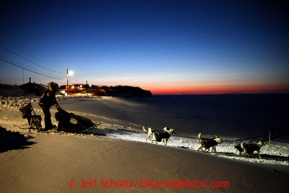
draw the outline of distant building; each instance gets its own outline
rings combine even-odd
[[[102,86],[92,85],[91,87],[87,84],[75,84],[71,85],[64,85],[60,86],[60,92],[62,92],[66,97],[66,95],[71,96],[109,96],[130,97],[151,97],[152,95],[150,91],[148,90],[144,90],[139,87],[127,86],[120,86],[122,85],[114,86],[110,86],[100,85]]]
[[[29,76],[29,82],[25,84],[19,86],[21,89],[28,93],[34,94],[38,96],[40,96],[44,93],[47,88],[47,86],[41,84],[31,83],[31,79]]]
[[[60,86],[60,90],[63,91],[64,91],[69,95],[71,95],[77,93],[85,94],[89,94],[91,93],[90,88],[88,84],[75,84],[71,85],[64,85]]]

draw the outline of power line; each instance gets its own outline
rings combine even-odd
[[[51,71],[55,72],[60,73],[60,72],[55,71],[45,67],[34,62],[19,55],[11,51],[6,48],[4,48],[4,47],[0,45],[1,48],[19,57],[23,59],[36,65]],[[63,74],[62,72],[61,74]]]
[[[2,60],[11,64],[15,65],[18,67],[24,69],[28,70],[28,71],[43,75],[47,77],[51,77],[52,76],[44,75],[41,71],[33,69],[34,68],[28,67],[22,64],[21,66],[19,65],[17,66],[17,64],[16,62],[6,58],[3,58],[3,56],[2,56]],[[0,45],[1,48],[21,58],[29,62],[46,69],[63,75],[63,72],[58,72],[54,70],[47,68],[28,59],[8,49]],[[16,43],[22,46],[22,47],[26,47],[26,46],[18,42],[14,39],[7,35],[0,32],[0,35],[2,35],[10,39]],[[81,82],[71,77],[69,78],[72,79],[76,82]],[[62,78],[56,77],[53,78],[55,79],[62,80]],[[26,54],[28,53],[23,53]],[[34,72],[37,71],[39,72]],[[23,67],[24,66],[26,67]],[[39,73],[40,72],[42,73]]]
[[[25,48],[27,49],[25,50],[30,49],[30,51],[31,51],[39,55],[40,54],[36,52],[36,51],[29,48],[25,45],[17,41],[11,37],[7,35],[2,33],[1,31],[0,34],[0,35],[5,36],[5,37],[10,39],[11,40],[15,43]],[[63,74],[63,72],[59,72],[51,69],[45,68],[47,69],[54,72],[61,74]],[[44,66],[38,65],[44,68],[46,67],[43,67]],[[25,53],[23,53],[28,55],[30,54]],[[46,63],[44,62],[42,61],[42,63]],[[34,56],[32,56],[30,55],[32,57]],[[2,42],[3,44],[3,41]],[[4,43],[5,45],[5,42]]]
[[[50,78],[59,80],[63,80],[62,79],[53,77],[39,73],[28,69],[18,65],[7,60],[0,57],[0,61],[1,60],[5,62],[15,66],[23,69],[36,74]]]
[[[22,68],[26,68],[30,70],[37,71],[39,73],[45,74],[50,75],[45,72],[40,71],[36,69],[34,69],[23,64],[21,66]],[[3,59],[12,63],[20,66],[20,64],[16,64],[18,63],[14,61],[2,56],[2,60]],[[61,79],[63,77],[57,77],[56,75],[56,77]]]

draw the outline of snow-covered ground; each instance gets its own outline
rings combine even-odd
[[[289,144],[285,143],[280,143],[271,141],[270,146],[266,144],[262,146],[260,155],[262,159],[259,159],[256,154],[251,157],[240,156],[236,151],[237,150],[233,147],[238,143],[237,139],[229,138],[223,138],[224,143],[217,145],[217,153],[208,152],[213,156],[219,156],[225,158],[238,160],[255,163],[269,164],[284,165],[289,165]],[[190,151],[196,151],[200,146],[196,139],[175,136],[171,136],[168,142],[167,146],[177,148],[181,148],[186,149]],[[122,131],[116,131],[113,133],[108,133],[107,136],[111,138],[140,142],[146,143],[147,134],[143,133],[139,133]],[[162,143],[154,144],[155,145],[163,145]],[[149,141],[148,139],[148,143],[152,143]],[[204,152],[199,151],[203,154]]]
[[[262,159],[260,159],[255,155],[251,157],[247,157],[241,156],[237,153],[234,147],[237,143],[240,143],[239,139],[227,137],[222,139],[223,143],[217,146],[217,153],[207,153],[213,156],[219,156],[228,159],[233,159],[242,161],[249,162],[264,164],[282,165],[289,166],[289,144],[279,142],[271,141],[269,147],[268,143],[264,145],[261,149],[261,155]],[[36,105],[39,99],[39,98],[10,97],[1,97],[0,114],[0,125],[8,130],[13,130],[22,132],[27,134],[28,130],[20,129],[19,128],[27,127],[26,119],[21,119],[21,114],[18,109],[29,102],[31,102]],[[96,136],[101,134],[109,138],[116,139],[139,142],[146,143],[151,143],[150,141],[146,142],[147,133],[140,131],[132,130],[129,128],[121,125],[108,123],[99,122],[95,123],[98,126],[85,131],[84,136],[83,134],[79,135],[80,137],[85,136]],[[188,154],[191,151],[196,151],[200,145],[196,140],[196,138],[183,137],[175,135],[172,135],[168,142],[168,147],[176,148],[180,148],[188,150]],[[56,133],[50,132],[56,135],[75,135],[70,133],[62,132]],[[81,116],[85,116],[85,113],[81,112],[73,112]],[[35,108],[35,111],[39,113],[42,110]],[[15,114],[19,115],[15,119]],[[30,134],[36,133],[34,130]],[[162,145],[161,143],[152,145]]]

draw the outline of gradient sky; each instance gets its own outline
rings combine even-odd
[[[33,82],[45,84],[52,81],[62,85],[66,84],[66,69],[73,71],[74,75],[69,77],[69,83],[85,83],[97,85],[124,85],[137,86],[150,91],[154,94],[172,94],[189,93],[194,94],[243,92],[247,93],[262,92],[289,92],[289,10],[284,1],[252,1],[242,0],[238,1],[218,0],[103,0],[99,1],[71,0],[1,0],[0,5],[0,84],[16,84],[20,85],[27,82],[31,76]]]

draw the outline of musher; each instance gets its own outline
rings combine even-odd
[[[45,128],[42,130],[50,130],[56,128],[56,125],[52,125],[51,118],[50,108],[53,104],[57,109],[58,110],[60,110],[60,107],[55,97],[55,93],[58,91],[59,87],[57,83],[51,82],[49,83],[48,84],[48,88],[43,94],[41,97],[39,104],[44,114],[44,116]]]

